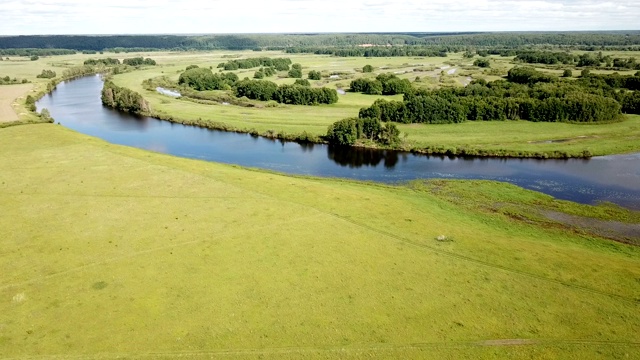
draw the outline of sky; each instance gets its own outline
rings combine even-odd
[[[583,30],[638,30],[640,26],[640,0],[595,1],[589,0],[477,0],[470,1],[418,0],[260,0],[253,1],[231,0],[111,0],[98,2],[83,0],[32,0],[22,1],[0,0],[0,35],[67,34],[164,34],[217,33],[297,33],[320,32],[452,32],[475,31],[560,31]]]

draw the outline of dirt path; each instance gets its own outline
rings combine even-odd
[[[21,84],[19,85],[4,85],[0,86],[0,122],[9,122],[19,120],[19,115],[13,110],[12,103],[19,97],[26,94],[30,90],[31,90],[34,84]]]

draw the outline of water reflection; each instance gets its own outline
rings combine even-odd
[[[345,166],[351,168],[359,168],[363,166],[369,166],[376,167],[380,162],[384,162],[384,167],[390,169],[394,168],[399,159],[399,152],[386,150],[380,150],[361,148],[355,148],[339,146],[328,146],[327,154],[329,159],[342,166]]]

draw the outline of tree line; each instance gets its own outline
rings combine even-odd
[[[24,57],[39,56],[44,56],[67,55],[72,55],[76,53],[76,50],[62,49],[55,49],[47,48],[43,49],[37,48],[9,48],[7,49],[0,49],[0,55],[5,56],[20,56]]]
[[[367,140],[384,145],[392,145],[398,142],[400,133],[395,124],[391,123],[381,123],[379,119],[371,118],[347,118],[336,122],[329,126],[327,131],[326,138],[331,144],[345,146],[354,145],[359,140]]]
[[[409,80],[405,79],[401,79],[394,74],[388,73],[380,74],[375,78],[361,78],[351,81],[350,86],[350,91],[355,92],[359,92],[371,95],[390,95],[403,94],[411,91],[412,86]]]
[[[576,81],[570,81],[543,74],[531,68],[515,68],[509,71],[508,80],[498,80],[488,83],[483,80],[475,80],[466,88],[446,88],[434,90],[414,89],[404,95],[403,101],[387,101],[383,99],[378,100],[369,107],[360,110],[359,117],[404,123],[457,123],[469,120],[526,120],[540,122],[575,122],[592,123],[616,120],[624,111],[628,113],[638,113],[640,98],[637,91],[640,85],[640,76],[602,75],[587,76]]]
[[[273,82],[265,80],[255,80],[245,79],[235,84],[234,92],[237,97],[244,97],[254,100],[267,101],[272,100],[280,103],[296,105],[307,105],[332,104],[338,102],[338,95],[336,90],[323,87],[321,88],[312,88],[308,86],[297,84],[290,85],[284,84],[279,86]]]
[[[524,63],[535,64],[547,64],[552,65],[556,64],[573,65],[580,67],[601,67],[634,70],[640,70],[640,63],[634,57],[624,58],[617,57],[613,58],[608,55],[603,55],[601,51],[597,53],[573,54],[566,52],[559,52],[539,50],[522,50],[520,51],[515,51],[516,55],[516,60]],[[505,56],[514,56],[507,53]]]
[[[288,71],[292,61],[288,58],[277,58],[259,57],[257,58],[251,58],[245,59],[231,60],[227,62],[220,63],[217,67],[229,71],[241,69],[249,69],[257,67],[270,67],[278,71]]]
[[[292,54],[301,53],[307,53],[321,55],[330,55],[340,57],[401,57],[408,56],[431,57],[447,57],[448,48],[432,47],[410,46],[400,47],[379,46],[369,47],[356,47],[342,48],[337,49],[328,47],[321,48],[315,47],[297,47],[280,49]]]
[[[84,61],[84,65],[94,66],[98,65],[111,66],[120,65],[121,63],[119,59],[116,59],[108,57],[107,58],[97,59],[88,59]],[[137,57],[133,58],[124,59],[122,62],[123,65],[135,66],[148,65],[156,65],[156,61],[150,58]]]
[[[231,72],[214,74],[211,69],[205,68],[200,68],[194,65],[188,67],[179,77],[178,83],[182,85],[183,84],[194,89],[199,91],[216,90],[230,90],[236,83],[239,79],[237,75]]]
[[[640,45],[640,31],[610,31],[608,32],[548,32],[480,33],[385,33],[333,34],[258,34],[214,35],[114,35],[96,36],[74,35],[48,35],[6,36],[0,37],[0,49],[32,48],[43,49],[53,48],[57,49],[88,50],[101,51],[106,49],[117,50],[138,49],[148,51],[156,49],[173,50],[204,50],[223,49],[232,50],[306,48],[349,48],[364,44],[378,45],[382,47],[390,45],[399,49],[420,46],[427,52],[432,46],[439,51],[445,48],[484,47],[516,48],[530,46],[570,46],[574,48],[595,49],[606,47],[616,47],[622,50],[635,49]],[[384,48],[370,50],[370,56],[387,52]],[[416,54],[406,56],[428,56]]]
[[[152,66],[156,65],[156,61],[150,58],[137,57],[133,58],[124,59],[123,62],[124,65],[136,66],[147,65]]]
[[[299,81],[292,85],[278,85],[273,82],[265,80],[254,80],[246,78],[240,81],[236,74],[231,72],[221,73],[214,74],[211,69],[194,66],[190,66],[179,77],[178,84],[187,86],[192,89],[200,91],[213,90],[233,90],[236,97],[240,98],[245,97],[252,100],[267,101],[273,100],[279,103],[298,105],[332,104],[338,101],[337,90],[326,88],[311,88],[309,82]]]

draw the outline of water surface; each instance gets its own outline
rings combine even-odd
[[[103,107],[100,98],[102,82],[99,76],[91,76],[59,84],[56,90],[37,102],[38,109],[47,108],[55,120],[68,128],[115,143],[185,157],[273,170],[287,173],[347,178],[392,183],[424,178],[486,179],[509,182],[526,188],[543,192],[558,198],[584,203],[608,201],[640,210],[640,153],[636,154],[596,157],[589,160],[579,159],[557,160],[441,157],[420,155],[403,152],[332,147],[327,145],[302,144],[276,141],[246,134],[231,133],[172,123],[151,118],[134,116]]]

